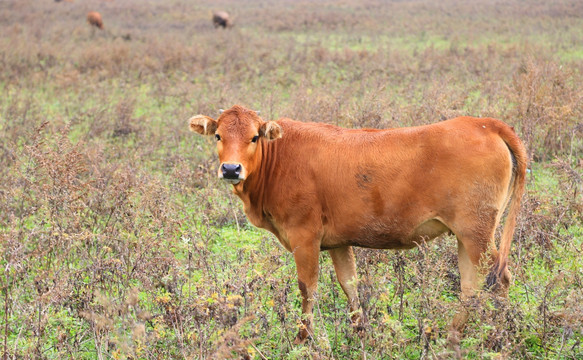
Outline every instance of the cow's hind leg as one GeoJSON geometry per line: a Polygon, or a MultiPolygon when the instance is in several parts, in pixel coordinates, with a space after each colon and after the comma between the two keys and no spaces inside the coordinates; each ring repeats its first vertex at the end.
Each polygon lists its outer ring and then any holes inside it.
{"type": "MultiPolygon", "coordinates": [[[[480,256],[477,257],[478,261],[473,261],[462,241],[458,239],[458,266],[460,274],[461,296],[462,303],[469,300],[475,293],[478,288],[479,282],[478,269],[480,256]]],[[[469,316],[469,314],[465,307],[462,307],[454,317],[451,327],[453,331],[461,332],[465,326],[469,316]]]]}
{"type": "MultiPolygon", "coordinates": [[[[488,231],[476,232],[471,233],[473,236],[458,236],[458,265],[460,273],[461,297],[462,302],[468,302],[475,294],[484,278],[488,269],[497,255],[493,240],[495,227],[493,224],[488,231]]],[[[455,315],[451,327],[453,331],[461,332],[465,326],[469,315],[468,309],[464,307],[455,315]]]]}
{"type": "Polygon", "coordinates": [[[356,268],[355,259],[352,247],[348,246],[329,250],[328,251],[332,260],[338,280],[342,288],[348,299],[351,315],[352,325],[359,334],[364,330],[363,323],[363,315],[361,312],[359,304],[356,268]]]}

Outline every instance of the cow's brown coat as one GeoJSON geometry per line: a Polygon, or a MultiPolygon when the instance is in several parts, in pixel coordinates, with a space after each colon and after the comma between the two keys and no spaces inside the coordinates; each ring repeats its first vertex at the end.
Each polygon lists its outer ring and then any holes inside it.
{"type": "MultiPolygon", "coordinates": [[[[326,124],[297,122],[289,119],[265,122],[254,112],[239,106],[235,106],[221,114],[217,121],[201,114],[190,119],[190,129],[201,134],[220,136],[217,147],[221,164],[240,164],[243,170],[239,178],[231,180],[235,194],[240,197],[250,222],[275,234],[283,246],[294,254],[303,301],[304,324],[295,341],[301,343],[311,334],[311,316],[318,275],[318,259],[320,251],[327,250],[331,256],[339,282],[348,297],[355,325],[360,326],[355,264],[352,246],[386,249],[409,249],[447,232],[457,235],[462,294],[469,297],[476,291],[480,277],[477,269],[482,259],[488,261],[492,269],[487,281],[505,294],[510,281],[507,260],[525,181],[527,155],[523,146],[511,127],[500,121],[489,118],[461,117],[425,126],[385,130],[345,129],[326,124]],[[494,232],[507,206],[509,210],[499,252],[494,245],[494,232]],[[261,135],[257,142],[252,141],[255,135],[261,135]]],[[[453,328],[462,329],[468,313],[462,312],[454,318],[453,328]]]]}
{"type": "Polygon", "coordinates": [[[213,24],[215,28],[220,27],[224,28],[231,27],[232,25],[232,21],[228,13],[224,11],[217,11],[219,12],[214,12],[212,18],[213,24]]]}
{"type": "Polygon", "coordinates": [[[103,29],[104,27],[101,14],[98,12],[92,11],[87,14],[87,22],[91,25],[96,27],[100,29],[103,29]]]}

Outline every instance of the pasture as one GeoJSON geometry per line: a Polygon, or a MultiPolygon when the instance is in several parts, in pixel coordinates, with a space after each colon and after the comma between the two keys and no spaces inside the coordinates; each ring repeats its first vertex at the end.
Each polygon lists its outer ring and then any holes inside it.
{"type": "Polygon", "coordinates": [[[0,355],[4,359],[526,359],[583,359],[583,2],[575,0],[383,1],[379,0],[303,1],[77,0],[73,1],[5,0],[0,2],[0,355]],[[456,239],[448,235],[406,252],[356,249],[360,301],[367,318],[365,337],[359,339],[350,326],[347,301],[336,280],[329,255],[321,254],[318,293],[314,308],[315,339],[297,347],[291,344],[300,324],[300,295],[293,256],[269,233],[248,224],[239,199],[216,176],[218,161],[213,140],[191,135],[187,120],[197,113],[213,116],[237,103],[258,110],[265,121],[284,117],[356,128],[387,128],[427,124],[462,115],[495,117],[513,126],[527,148],[530,162],[526,189],[510,256],[513,279],[508,300],[500,300],[485,292],[466,305],[475,309],[462,338],[449,345],[446,340],[451,319],[460,305],[456,239]],[[226,29],[213,27],[212,12],[228,10],[234,25],[226,29]],[[104,30],[89,26],[87,12],[96,10],[103,16],[104,30]]]}

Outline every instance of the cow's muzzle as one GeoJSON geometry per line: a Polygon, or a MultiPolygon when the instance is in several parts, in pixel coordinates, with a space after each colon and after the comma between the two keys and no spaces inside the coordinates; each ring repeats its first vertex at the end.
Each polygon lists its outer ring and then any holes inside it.
{"type": "Polygon", "coordinates": [[[220,165],[219,177],[231,183],[235,184],[239,182],[244,179],[243,174],[243,168],[241,164],[235,163],[224,163],[220,165]]]}

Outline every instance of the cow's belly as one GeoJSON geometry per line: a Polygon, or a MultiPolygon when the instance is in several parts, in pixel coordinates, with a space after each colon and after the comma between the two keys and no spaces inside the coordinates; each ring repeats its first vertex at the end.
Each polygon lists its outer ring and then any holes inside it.
{"type": "Polygon", "coordinates": [[[325,236],[322,240],[322,250],[344,246],[348,245],[362,247],[380,249],[410,249],[415,247],[422,242],[431,240],[449,231],[448,227],[443,222],[438,219],[430,219],[420,223],[416,226],[398,225],[376,222],[372,222],[363,226],[357,231],[350,231],[344,234],[335,234],[335,236],[325,236]]]}

